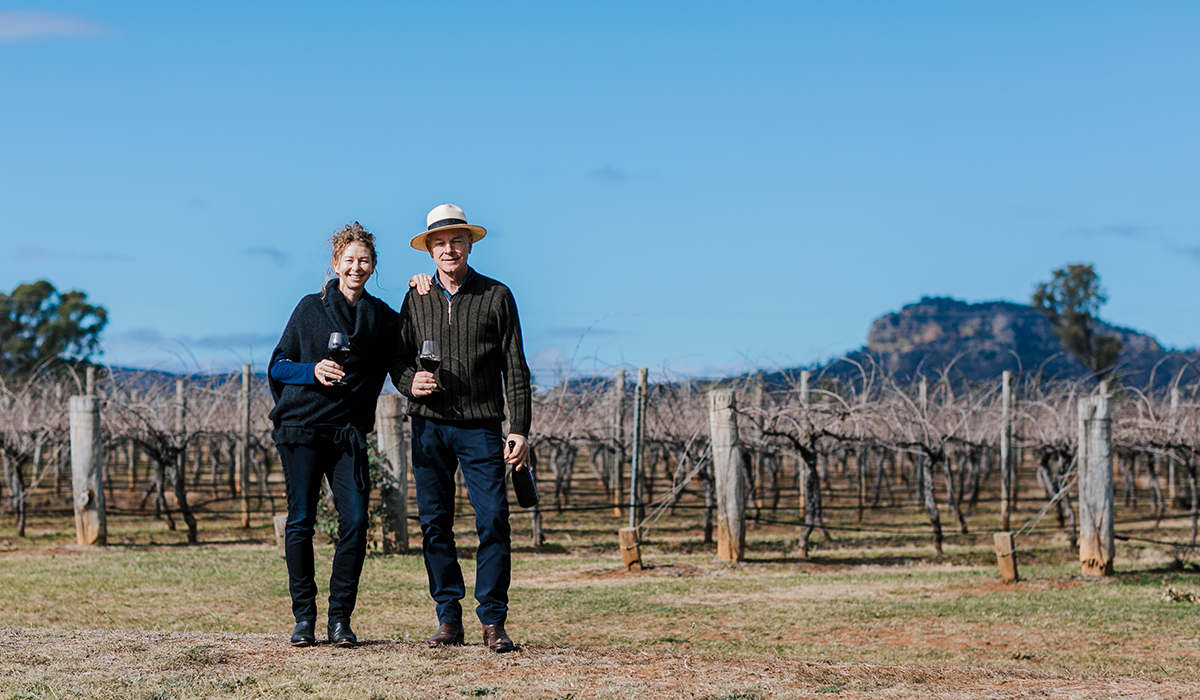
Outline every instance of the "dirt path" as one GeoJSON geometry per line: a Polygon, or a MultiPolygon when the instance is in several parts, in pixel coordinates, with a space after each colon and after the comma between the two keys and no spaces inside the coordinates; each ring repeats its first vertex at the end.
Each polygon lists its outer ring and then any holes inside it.
{"type": "Polygon", "coordinates": [[[432,651],[413,640],[379,641],[349,651],[322,646],[292,650],[279,636],[161,632],[90,631],[0,628],[0,689],[6,697],[177,698],[223,697],[430,698],[628,698],[639,697],[737,699],[828,697],[853,698],[1044,698],[1080,700],[1095,698],[1200,698],[1200,682],[1127,678],[1085,678],[1049,673],[945,667],[904,667],[823,663],[781,658],[724,658],[597,648],[526,647],[516,653],[499,656],[475,646],[432,651]]]}

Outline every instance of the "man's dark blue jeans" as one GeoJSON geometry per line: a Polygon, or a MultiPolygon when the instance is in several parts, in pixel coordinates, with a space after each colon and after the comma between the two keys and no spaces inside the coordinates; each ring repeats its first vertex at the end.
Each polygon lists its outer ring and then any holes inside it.
{"type": "Polygon", "coordinates": [[[365,556],[368,522],[369,481],[361,491],[355,484],[355,459],[367,460],[366,451],[354,450],[322,437],[310,445],[278,444],[286,484],[288,512],[285,536],[285,550],[293,612],[296,621],[315,620],[317,613],[313,547],[312,541],[322,478],[328,477],[338,517],[338,535],[329,586],[328,621],[333,622],[349,622],[356,603],[359,580],[365,556]]]}
{"type": "Polygon", "coordinates": [[[412,416],[414,478],[423,538],[423,556],[439,622],[462,622],[461,599],[465,597],[465,585],[459,564],[453,531],[456,469],[461,466],[471,503],[476,513],[475,521],[479,542],[476,558],[475,598],[478,603],[476,611],[482,625],[505,624],[508,608],[508,591],[511,575],[511,537],[501,425],[498,421],[479,424],[453,424],[412,416]]]}

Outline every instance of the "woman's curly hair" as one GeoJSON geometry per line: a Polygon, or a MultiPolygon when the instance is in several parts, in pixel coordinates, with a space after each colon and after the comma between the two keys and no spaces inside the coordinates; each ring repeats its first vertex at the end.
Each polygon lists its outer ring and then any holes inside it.
{"type": "Polygon", "coordinates": [[[322,286],[320,294],[324,295],[325,286],[330,278],[335,274],[336,265],[339,258],[348,246],[353,243],[361,243],[369,249],[373,265],[378,261],[375,246],[375,236],[362,227],[357,221],[345,226],[330,237],[329,242],[331,252],[330,267],[322,286]]]}

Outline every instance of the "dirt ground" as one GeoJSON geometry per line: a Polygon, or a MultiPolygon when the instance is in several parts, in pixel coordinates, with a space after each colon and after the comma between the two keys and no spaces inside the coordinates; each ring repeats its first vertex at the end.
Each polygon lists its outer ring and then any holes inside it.
{"type": "Polygon", "coordinates": [[[1080,700],[1096,698],[1157,699],[1200,697],[1200,682],[1109,677],[1084,677],[1027,671],[945,667],[884,666],[775,658],[736,659],[609,649],[526,646],[509,655],[494,655],[478,645],[431,651],[415,640],[371,640],[355,650],[321,646],[294,650],[278,635],[25,629],[4,628],[0,630],[0,692],[11,698],[189,698],[193,697],[526,698],[702,698],[730,700],[824,697],[859,698],[1044,698],[1080,700]]]}

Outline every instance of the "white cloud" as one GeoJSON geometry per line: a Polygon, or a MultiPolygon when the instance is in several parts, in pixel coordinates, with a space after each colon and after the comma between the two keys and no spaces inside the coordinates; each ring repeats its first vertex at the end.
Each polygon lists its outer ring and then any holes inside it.
{"type": "Polygon", "coordinates": [[[84,18],[62,13],[27,10],[0,11],[0,43],[41,40],[45,39],[64,38],[73,39],[112,36],[116,32],[110,27],[84,18]]]}

